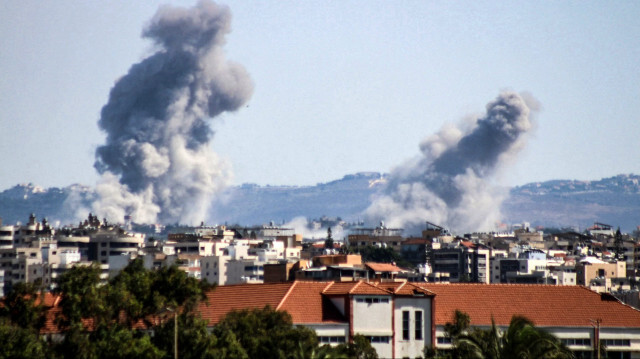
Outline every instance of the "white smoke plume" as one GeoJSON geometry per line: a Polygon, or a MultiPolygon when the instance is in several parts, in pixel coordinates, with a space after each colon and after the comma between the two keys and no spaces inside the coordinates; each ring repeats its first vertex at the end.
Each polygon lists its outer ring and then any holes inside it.
{"type": "Polygon", "coordinates": [[[442,225],[454,231],[469,231],[492,230],[500,218],[500,206],[506,195],[491,183],[492,176],[513,158],[521,148],[532,125],[529,112],[538,108],[537,102],[532,97],[511,92],[505,92],[487,105],[485,115],[473,122],[471,126],[445,126],[440,132],[427,138],[420,144],[421,156],[393,170],[385,191],[377,197],[365,212],[368,221],[373,222],[384,220],[387,226],[404,228],[414,233],[425,227],[425,220],[442,225]]]}
{"type": "MultiPolygon", "coordinates": [[[[323,240],[327,238],[327,227],[313,228],[306,217],[300,216],[294,218],[290,221],[284,224],[283,223],[283,228],[290,228],[294,229],[296,234],[302,234],[304,239],[323,240]]],[[[339,241],[344,240],[345,234],[344,230],[342,226],[332,226],[332,237],[335,241],[339,241]]]]}
{"type": "Polygon", "coordinates": [[[158,51],[131,67],[128,73],[117,81],[110,93],[108,103],[102,108],[99,126],[107,134],[106,143],[97,149],[95,167],[103,176],[97,187],[98,199],[93,205],[94,212],[113,221],[121,220],[125,214],[131,215],[134,221],[142,223],[197,223],[203,220],[213,196],[229,182],[231,173],[229,167],[209,148],[213,133],[208,121],[223,112],[238,110],[252,95],[253,84],[244,68],[225,59],[222,47],[225,43],[225,36],[230,30],[230,13],[228,8],[206,1],[201,1],[194,7],[189,9],[166,6],[160,8],[143,31],[143,36],[152,40],[158,51]]]}

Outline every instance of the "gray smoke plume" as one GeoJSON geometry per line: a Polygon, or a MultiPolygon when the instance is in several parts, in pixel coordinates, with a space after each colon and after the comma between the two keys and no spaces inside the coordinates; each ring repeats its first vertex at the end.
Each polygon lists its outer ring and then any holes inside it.
{"type": "Polygon", "coordinates": [[[248,100],[252,93],[252,82],[243,67],[226,60],[222,48],[225,42],[225,36],[230,30],[230,13],[228,9],[208,1],[202,1],[192,8],[161,7],[143,31],[143,36],[152,40],[158,51],[131,67],[128,73],[117,81],[110,94],[108,103],[102,108],[99,126],[107,134],[106,143],[97,148],[95,167],[103,176],[96,189],[99,199],[93,206],[94,212],[117,221],[129,213],[136,222],[191,223],[203,220],[212,196],[228,183],[230,174],[229,167],[209,148],[213,132],[207,121],[223,112],[236,110],[248,100]]]}
{"type": "Polygon", "coordinates": [[[486,114],[472,123],[468,129],[447,125],[438,133],[421,142],[421,156],[395,169],[392,173],[384,193],[376,198],[365,213],[369,221],[384,220],[388,226],[404,228],[414,233],[424,227],[425,221],[441,224],[455,231],[492,230],[500,219],[500,206],[506,195],[490,183],[491,176],[512,158],[524,144],[524,135],[531,129],[530,110],[538,108],[535,99],[507,91],[486,106],[486,114]]]}

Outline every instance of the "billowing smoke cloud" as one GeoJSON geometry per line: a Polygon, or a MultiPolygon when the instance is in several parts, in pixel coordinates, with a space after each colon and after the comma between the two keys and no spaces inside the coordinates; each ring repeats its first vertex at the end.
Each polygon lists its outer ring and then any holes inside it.
{"type": "Polygon", "coordinates": [[[226,60],[222,48],[225,42],[225,36],[230,30],[230,11],[209,1],[201,1],[195,7],[188,9],[165,6],[160,8],[143,31],[143,36],[152,40],[157,46],[157,52],[131,67],[128,73],[117,81],[110,93],[109,100],[102,110],[98,126],[107,133],[106,143],[97,149],[95,167],[103,176],[97,187],[99,200],[94,203],[93,211],[116,222],[129,213],[136,222],[191,223],[202,221],[213,195],[229,182],[230,168],[209,148],[213,132],[207,121],[225,111],[235,111],[251,97],[253,85],[244,68],[226,60]]]}
{"type": "MultiPolygon", "coordinates": [[[[302,216],[293,218],[290,222],[283,224],[283,228],[292,228],[296,231],[294,232],[302,235],[304,239],[323,240],[327,238],[327,227],[317,228],[312,228],[307,218],[302,216]]],[[[332,234],[332,238],[336,241],[341,241],[345,236],[343,227],[338,225],[338,226],[331,226],[332,234]]]]}
{"type": "Polygon", "coordinates": [[[424,228],[425,221],[441,224],[455,231],[491,230],[500,219],[500,206],[506,195],[491,184],[490,177],[513,157],[523,145],[525,135],[532,127],[530,120],[530,111],[539,107],[533,98],[506,91],[486,106],[486,114],[465,128],[447,125],[440,132],[427,138],[420,145],[422,156],[397,168],[392,172],[386,189],[365,212],[369,221],[385,220],[387,226],[404,228],[413,233],[424,228]]]}

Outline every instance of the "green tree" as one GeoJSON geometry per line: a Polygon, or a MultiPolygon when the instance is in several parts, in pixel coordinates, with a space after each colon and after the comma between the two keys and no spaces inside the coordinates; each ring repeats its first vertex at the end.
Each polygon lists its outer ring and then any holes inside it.
{"type": "Polygon", "coordinates": [[[574,358],[573,353],[554,336],[550,333],[536,327],[529,319],[519,316],[514,316],[505,332],[501,334],[494,321],[488,330],[475,329],[466,334],[459,335],[456,340],[456,347],[466,349],[465,358],[476,358],[480,359],[491,358],[549,358],[574,358]]]}
{"type": "MultiPolygon", "coordinates": [[[[219,337],[209,333],[206,321],[190,313],[183,313],[178,316],[178,357],[183,359],[216,358],[248,358],[248,356],[232,332],[222,332],[219,337]]],[[[175,322],[172,315],[166,317],[161,325],[155,327],[155,334],[153,340],[154,344],[165,352],[164,358],[168,359],[173,358],[174,354],[175,336],[175,322]]]]}
{"type": "Polygon", "coordinates": [[[407,262],[400,254],[390,247],[379,247],[373,246],[367,245],[369,246],[362,247],[355,249],[352,248],[348,251],[352,253],[357,252],[362,256],[362,262],[394,263],[400,266],[405,268],[412,267],[411,263],[407,262]]]}
{"type": "Polygon", "coordinates": [[[452,322],[447,322],[444,327],[445,337],[451,341],[452,349],[444,351],[437,350],[432,347],[425,347],[424,354],[426,358],[464,358],[469,356],[468,350],[469,349],[463,346],[461,348],[458,344],[458,338],[468,332],[470,327],[470,316],[466,313],[457,309],[454,313],[454,317],[452,322]]]}
{"type": "Polygon", "coordinates": [[[336,349],[336,353],[345,355],[349,358],[364,359],[377,359],[378,357],[376,350],[371,346],[369,339],[361,335],[354,335],[352,342],[345,344],[340,344],[336,349]]]}
{"type": "Polygon", "coordinates": [[[132,261],[115,277],[111,280],[108,293],[109,302],[113,304],[111,315],[113,319],[125,317],[130,324],[143,320],[148,325],[153,325],[147,319],[169,309],[181,308],[181,312],[190,312],[194,310],[199,302],[206,297],[206,291],[214,287],[205,281],[200,281],[195,278],[190,277],[176,266],[163,267],[157,270],[145,270],[142,260],[138,258],[132,261]]]}
{"type": "Polygon", "coordinates": [[[324,243],[324,247],[329,249],[333,249],[334,245],[334,241],[332,237],[332,232],[331,227],[328,227],[327,232],[327,237],[324,243]]]}
{"type": "Polygon", "coordinates": [[[615,258],[618,260],[623,260],[624,258],[624,242],[622,234],[619,227],[618,228],[615,234],[614,244],[615,248],[615,258]]]}
{"type": "MultiPolygon", "coordinates": [[[[155,271],[145,270],[141,259],[133,260],[118,276],[107,283],[101,283],[100,278],[100,268],[96,265],[72,268],[61,276],[56,290],[62,297],[60,304],[62,308],[62,314],[58,320],[59,327],[64,334],[64,340],[54,347],[61,357],[94,359],[107,358],[159,358],[174,351],[154,342],[145,332],[132,329],[137,325],[145,324],[147,328],[159,324],[152,319],[167,308],[181,311],[185,316],[190,315],[209,287],[206,283],[188,277],[186,273],[175,266],[165,267],[155,271]]],[[[179,328],[184,332],[182,340],[193,348],[207,347],[208,336],[200,337],[190,335],[199,331],[193,329],[195,320],[186,320],[179,328]]],[[[162,327],[157,329],[162,333],[162,327]]]]}
{"type": "Polygon", "coordinates": [[[5,318],[18,327],[35,331],[36,333],[41,329],[45,322],[45,310],[42,300],[43,294],[37,284],[29,283],[16,283],[5,297],[0,302],[0,317],[5,318]]]}
{"type": "Polygon", "coordinates": [[[25,328],[11,323],[5,318],[0,318],[0,359],[42,359],[52,357],[46,342],[42,339],[38,333],[30,328],[25,328]]]}
{"type": "Polygon", "coordinates": [[[94,354],[96,358],[103,359],[159,359],[163,357],[164,352],[160,349],[153,345],[150,337],[145,333],[132,330],[130,326],[115,325],[114,325],[95,331],[91,337],[91,344],[95,347],[94,354]]]}
{"type": "Polygon", "coordinates": [[[290,315],[286,312],[274,310],[268,306],[261,309],[247,309],[228,313],[214,328],[213,333],[218,338],[228,336],[232,333],[250,358],[287,358],[290,353],[297,353],[306,357],[310,357],[312,352],[318,347],[318,340],[314,331],[306,327],[294,326],[290,315]]]}
{"type": "Polygon", "coordinates": [[[83,326],[83,319],[92,319],[92,325],[97,326],[103,322],[108,320],[108,304],[104,299],[105,288],[101,285],[100,280],[101,268],[95,263],[89,266],[75,266],[63,273],[58,279],[55,293],[61,295],[60,306],[62,310],[61,315],[57,319],[59,326],[63,329],[66,327],[73,327],[78,328],[83,326]]]}

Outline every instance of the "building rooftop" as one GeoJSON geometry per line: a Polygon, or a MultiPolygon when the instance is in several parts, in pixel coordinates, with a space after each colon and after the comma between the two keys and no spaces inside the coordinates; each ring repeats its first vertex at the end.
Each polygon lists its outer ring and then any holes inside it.
{"type": "Polygon", "coordinates": [[[472,325],[491,325],[492,319],[499,325],[508,325],[513,315],[522,315],[533,321],[535,325],[543,327],[582,327],[591,325],[591,320],[602,319],[601,326],[608,327],[640,327],[640,311],[622,303],[609,294],[600,294],[581,286],[524,285],[514,284],[448,284],[422,283],[418,286],[436,294],[435,305],[435,321],[438,326],[453,321],[455,311],[460,310],[469,314],[472,325]]]}
{"type": "Polygon", "coordinates": [[[380,263],[368,262],[364,264],[364,265],[375,272],[388,272],[397,273],[405,271],[401,268],[396,266],[397,265],[386,263],[380,263]]]}

